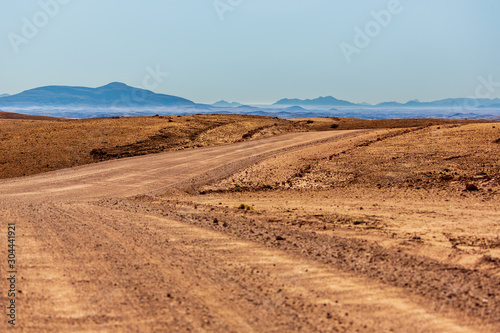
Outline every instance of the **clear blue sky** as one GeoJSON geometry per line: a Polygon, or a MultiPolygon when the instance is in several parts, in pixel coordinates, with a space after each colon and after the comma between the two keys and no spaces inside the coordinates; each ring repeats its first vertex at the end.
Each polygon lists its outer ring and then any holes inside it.
{"type": "MultiPolygon", "coordinates": [[[[221,99],[246,103],[270,103],[282,98],[312,98],[328,95],[356,102],[406,101],[417,98],[426,101],[450,97],[471,97],[480,83],[478,76],[500,82],[500,0],[399,0],[372,0],[354,1],[330,0],[218,0],[219,12],[215,9],[213,0],[42,0],[43,4],[60,1],[59,9],[49,6],[44,13],[39,1],[25,0],[21,1],[1,0],[0,18],[0,93],[15,93],[43,85],[74,85],[96,87],[116,80],[140,88],[148,74],[147,67],[160,69],[170,75],[154,84],[154,91],[184,97],[197,102],[211,103],[221,99]],[[378,12],[392,8],[390,24],[384,16],[383,25],[375,22],[372,11],[378,12]],[[365,30],[368,24],[371,36],[369,46],[364,39],[355,43],[356,27],[365,30]],[[350,64],[345,56],[346,44],[356,48],[358,52],[349,54],[350,64]],[[41,26],[36,33],[26,28],[26,21],[41,26]]],[[[489,92],[489,98],[500,97],[500,83],[489,92]]]]}

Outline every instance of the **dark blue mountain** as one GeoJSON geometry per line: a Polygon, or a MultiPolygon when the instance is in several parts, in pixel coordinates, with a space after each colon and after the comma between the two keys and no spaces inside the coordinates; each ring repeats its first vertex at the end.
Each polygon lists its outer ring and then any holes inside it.
{"type": "Polygon", "coordinates": [[[8,94],[0,94],[0,98],[6,97],[11,95],[8,94]]]}
{"type": "Polygon", "coordinates": [[[47,106],[78,107],[102,107],[106,108],[113,107],[154,107],[177,106],[195,106],[194,102],[179,97],[161,94],[157,94],[151,91],[142,89],[134,88],[122,83],[115,82],[98,88],[59,86],[49,86],[37,88],[25,91],[18,94],[4,97],[0,99],[0,106],[21,107],[43,107],[47,106]]]}
{"type": "Polygon", "coordinates": [[[219,107],[237,107],[242,105],[242,104],[235,102],[231,102],[231,103],[224,100],[222,100],[217,102],[213,104],[212,105],[212,106],[219,107]]]}
{"type": "Polygon", "coordinates": [[[291,112],[302,112],[307,111],[307,110],[299,106],[292,106],[285,108],[284,111],[291,112]]]}
{"type": "Polygon", "coordinates": [[[385,102],[377,104],[376,107],[400,107],[404,105],[404,104],[396,102],[392,101],[394,102],[385,102]]]}
{"type": "Polygon", "coordinates": [[[250,110],[253,109],[257,109],[259,108],[247,105],[241,105],[235,108],[239,110],[246,109],[250,110]]]}

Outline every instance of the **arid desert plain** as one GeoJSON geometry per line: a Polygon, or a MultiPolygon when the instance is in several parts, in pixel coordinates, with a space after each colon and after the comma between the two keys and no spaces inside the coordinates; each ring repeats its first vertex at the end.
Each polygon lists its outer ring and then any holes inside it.
{"type": "MultiPolygon", "coordinates": [[[[7,223],[16,224],[16,330],[29,332],[500,332],[500,122],[427,119],[364,120],[340,118],[318,118],[287,120],[269,117],[220,115],[162,116],[71,120],[0,113],[0,195],[2,223],[1,249],[8,249],[7,223]]],[[[8,303],[9,281],[3,278],[0,284],[2,306],[8,303]]],[[[6,317],[0,321],[0,331],[11,329],[6,317]]]]}

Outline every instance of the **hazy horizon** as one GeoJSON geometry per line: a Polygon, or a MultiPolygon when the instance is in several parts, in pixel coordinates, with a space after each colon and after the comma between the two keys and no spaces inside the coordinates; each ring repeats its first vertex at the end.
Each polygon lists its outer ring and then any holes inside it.
{"type": "Polygon", "coordinates": [[[500,9],[500,3],[491,0],[469,1],[416,1],[406,0],[366,1],[362,3],[284,0],[269,1],[221,0],[193,3],[178,0],[163,2],[158,0],[145,3],[112,0],[104,3],[94,0],[84,2],[65,0],[4,2],[4,10],[0,14],[3,23],[0,60],[1,68],[0,93],[14,94],[40,86],[55,85],[98,87],[117,81],[132,86],[208,104],[221,100],[246,104],[271,104],[283,98],[313,99],[324,95],[357,103],[366,102],[372,104],[390,101],[405,102],[416,99],[424,102],[450,98],[500,98],[500,67],[497,57],[500,52],[500,24],[497,19],[500,9]]]}

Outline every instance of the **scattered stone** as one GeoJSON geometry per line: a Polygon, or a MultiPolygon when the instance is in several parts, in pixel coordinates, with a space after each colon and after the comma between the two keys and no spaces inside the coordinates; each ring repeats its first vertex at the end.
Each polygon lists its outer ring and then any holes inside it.
{"type": "Polygon", "coordinates": [[[479,191],[479,188],[474,184],[470,183],[466,185],[466,187],[465,191],[479,191]]]}

